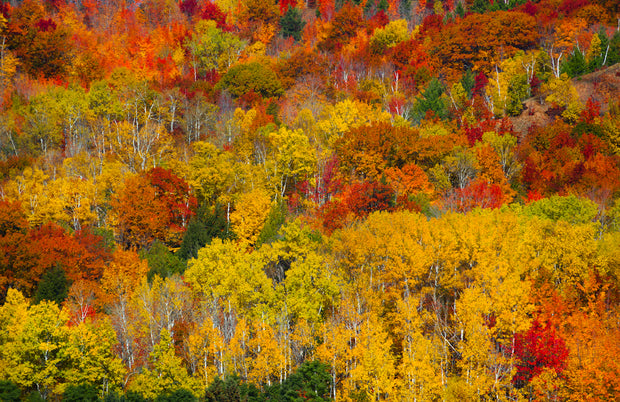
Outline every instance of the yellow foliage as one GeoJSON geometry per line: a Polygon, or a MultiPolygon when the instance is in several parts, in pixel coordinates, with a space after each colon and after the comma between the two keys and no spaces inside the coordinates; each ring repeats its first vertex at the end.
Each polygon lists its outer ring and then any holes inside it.
{"type": "Polygon", "coordinates": [[[317,123],[317,128],[324,142],[331,147],[336,140],[345,132],[349,129],[367,124],[374,121],[385,122],[391,121],[392,116],[387,112],[373,106],[354,100],[346,99],[343,101],[339,102],[334,105],[326,105],[317,123]]]}
{"type": "Polygon", "coordinates": [[[232,228],[239,240],[248,245],[251,246],[255,243],[262,230],[269,213],[271,205],[271,199],[265,190],[260,189],[256,189],[248,193],[241,195],[235,205],[235,210],[230,217],[232,228]]]}
{"type": "Polygon", "coordinates": [[[578,118],[583,106],[580,101],[577,91],[566,73],[564,73],[558,78],[551,78],[546,86],[546,91],[550,94],[545,98],[546,102],[555,104],[566,109],[562,112],[562,116],[569,121],[576,121],[578,118]]]}

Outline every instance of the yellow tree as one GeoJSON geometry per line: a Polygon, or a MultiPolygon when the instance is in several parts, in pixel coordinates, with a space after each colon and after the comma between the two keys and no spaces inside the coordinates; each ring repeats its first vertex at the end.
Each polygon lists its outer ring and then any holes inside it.
{"type": "Polygon", "coordinates": [[[184,366],[183,361],[176,355],[173,341],[169,332],[165,328],[161,331],[159,343],[154,347],[152,352],[149,357],[149,364],[148,368],[144,368],[141,373],[137,375],[129,385],[128,389],[135,391],[141,394],[146,398],[155,398],[163,394],[168,394],[181,389],[186,389],[193,392],[196,396],[199,392],[200,387],[198,382],[188,374],[187,370],[184,366]]]}
{"type": "Polygon", "coordinates": [[[248,379],[255,384],[262,384],[270,385],[276,381],[282,383],[288,374],[286,360],[286,351],[283,350],[277,339],[277,334],[275,330],[263,320],[251,321],[251,326],[252,336],[247,345],[249,353],[247,357],[248,361],[248,379]]]}
{"type": "Polygon", "coordinates": [[[355,389],[363,392],[374,400],[393,400],[397,394],[398,383],[396,376],[395,358],[391,352],[392,342],[378,317],[371,313],[363,322],[358,341],[351,352],[358,362],[352,370],[350,380],[354,385],[355,389]]]}
{"type": "Polygon", "coordinates": [[[62,351],[67,341],[67,334],[65,324],[68,318],[66,314],[53,302],[44,301],[39,304],[28,307],[28,303],[20,292],[11,289],[8,293],[6,303],[0,310],[0,318],[3,322],[1,355],[3,377],[15,383],[25,389],[38,391],[43,399],[55,394],[61,393],[65,382],[62,370],[66,364],[62,351]]]}
{"type": "Polygon", "coordinates": [[[232,229],[240,241],[247,246],[253,246],[258,238],[267,219],[272,203],[270,198],[266,191],[262,189],[256,189],[248,193],[241,195],[235,205],[235,210],[230,216],[230,220],[232,225],[232,229]]]}
{"type": "Polygon", "coordinates": [[[271,282],[264,272],[262,258],[259,253],[247,251],[242,245],[214,238],[210,244],[199,250],[197,259],[190,260],[185,275],[185,280],[196,293],[205,297],[208,301],[225,306],[228,311],[234,310],[240,315],[259,317],[267,311],[269,303],[271,303],[273,290],[271,282]]]}
{"type": "Polygon", "coordinates": [[[61,352],[61,356],[69,363],[63,371],[63,375],[68,384],[78,385],[86,383],[96,386],[102,396],[113,390],[122,388],[125,376],[126,369],[120,358],[113,353],[113,349],[117,341],[116,334],[107,318],[96,322],[85,321],[66,328],[67,334],[67,340],[61,352]]]}
{"type": "Polygon", "coordinates": [[[140,259],[135,251],[125,251],[121,249],[116,249],[113,256],[113,260],[105,267],[101,281],[101,287],[105,293],[103,301],[109,310],[110,321],[117,335],[118,341],[118,354],[126,366],[130,375],[136,370],[140,360],[139,334],[138,330],[135,324],[139,320],[138,312],[132,307],[131,300],[134,293],[139,287],[148,270],[147,262],[140,259]]]}
{"type": "Polygon", "coordinates": [[[274,189],[276,201],[285,197],[287,189],[297,181],[303,180],[313,173],[315,167],[317,162],[314,150],[309,141],[309,137],[300,130],[291,130],[285,127],[280,128],[280,129],[269,134],[269,138],[272,151],[272,158],[268,160],[265,167],[267,171],[266,174],[274,189]]]}

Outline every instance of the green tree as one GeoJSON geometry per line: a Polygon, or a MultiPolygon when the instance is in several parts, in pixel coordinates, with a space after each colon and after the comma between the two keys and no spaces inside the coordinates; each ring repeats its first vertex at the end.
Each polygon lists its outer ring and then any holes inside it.
{"type": "Polygon", "coordinates": [[[251,91],[264,97],[276,97],[282,95],[284,91],[282,85],[274,71],[260,62],[256,61],[234,65],[223,76],[216,86],[216,88],[223,89],[227,89],[234,96],[239,97],[248,93],[251,91]]]}
{"type": "Polygon", "coordinates": [[[444,95],[445,89],[444,85],[436,78],[433,78],[422,95],[417,98],[414,107],[415,112],[414,116],[418,121],[424,118],[427,112],[432,112],[437,118],[444,119],[448,118],[448,103],[444,95]]]}
{"type": "Polygon", "coordinates": [[[280,19],[281,32],[284,38],[293,37],[297,41],[301,41],[301,34],[305,25],[305,22],[302,18],[301,11],[296,7],[289,7],[285,14],[280,19]]]}
{"type": "Polygon", "coordinates": [[[158,275],[163,279],[171,276],[175,274],[182,274],[185,269],[185,264],[162,243],[155,240],[148,250],[142,250],[140,256],[148,261],[149,269],[147,276],[148,280],[151,281],[155,275],[158,275]]]}
{"type": "Polygon", "coordinates": [[[229,375],[223,381],[220,377],[216,377],[206,390],[205,397],[205,402],[242,402],[259,401],[266,400],[260,396],[262,396],[260,390],[253,384],[241,381],[240,377],[233,375],[229,375]]]}
{"type": "Polygon", "coordinates": [[[44,300],[54,302],[60,306],[67,296],[70,284],[66,277],[64,269],[60,265],[56,265],[45,273],[42,277],[38,285],[38,287],[34,297],[34,302],[38,303],[44,300]]]}
{"type": "Polygon", "coordinates": [[[533,202],[524,207],[523,212],[529,215],[537,216],[555,221],[565,221],[573,225],[591,222],[595,219],[599,211],[598,205],[589,199],[581,198],[574,195],[564,196],[553,195],[553,196],[533,202]]]}
{"type": "Polygon", "coordinates": [[[210,243],[213,238],[227,239],[232,237],[232,233],[229,229],[229,224],[227,220],[226,211],[225,207],[221,204],[217,204],[213,207],[202,206],[198,211],[196,215],[192,217],[184,236],[179,251],[175,254],[183,260],[188,260],[192,258],[196,258],[200,249],[210,243]]]}
{"type": "Polygon", "coordinates": [[[579,48],[575,47],[572,53],[567,57],[565,62],[561,64],[560,71],[562,73],[566,73],[569,77],[574,78],[590,72],[588,64],[584,55],[579,48]]]}
{"type": "Polygon", "coordinates": [[[21,391],[18,386],[14,383],[10,381],[6,380],[0,380],[0,401],[7,402],[20,402],[21,391]]]}
{"type": "Polygon", "coordinates": [[[181,388],[171,393],[159,395],[155,400],[155,402],[197,402],[198,400],[191,391],[181,388]]]}
{"type": "Polygon", "coordinates": [[[288,377],[281,387],[282,400],[299,402],[306,401],[312,401],[317,402],[330,401],[330,389],[331,379],[329,373],[329,368],[326,364],[316,361],[305,361],[293,374],[288,377]]]}
{"type": "Polygon", "coordinates": [[[218,70],[222,71],[228,68],[237,61],[247,43],[231,33],[225,32],[218,28],[216,22],[212,20],[201,20],[196,25],[194,31],[194,35],[187,43],[191,56],[191,61],[194,73],[194,81],[199,75],[203,75],[213,70],[218,70]]]}
{"type": "Polygon", "coordinates": [[[92,384],[80,384],[78,385],[69,385],[63,394],[62,401],[65,402],[84,402],[99,401],[97,390],[92,384]]]}

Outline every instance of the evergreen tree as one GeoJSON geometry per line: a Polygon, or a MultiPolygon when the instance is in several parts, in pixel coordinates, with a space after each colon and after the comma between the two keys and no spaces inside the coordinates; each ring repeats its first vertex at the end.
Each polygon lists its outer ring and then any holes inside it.
{"type": "Polygon", "coordinates": [[[260,234],[257,240],[255,247],[259,248],[260,244],[269,243],[275,240],[279,231],[281,227],[284,223],[286,219],[286,212],[287,207],[286,203],[282,202],[273,206],[260,234]]]}
{"type": "Polygon", "coordinates": [[[476,13],[484,13],[489,7],[489,5],[488,0],[474,0],[472,6],[470,7],[470,11],[476,13]]]}
{"type": "Polygon", "coordinates": [[[232,237],[232,233],[228,229],[228,223],[226,217],[226,209],[221,205],[217,204],[213,209],[203,206],[198,210],[196,215],[191,219],[182,241],[181,246],[176,255],[183,260],[187,260],[197,257],[198,250],[208,244],[214,238],[226,239],[232,237]]]}
{"type": "Polygon", "coordinates": [[[282,385],[281,392],[282,400],[289,401],[310,401],[321,402],[330,400],[330,385],[331,381],[328,366],[321,362],[317,361],[305,361],[282,385]]]}
{"type": "Polygon", "coordinates": [[[438,119],[446,119],[448,116],[448,107],[443,96],[445,89],[442,83],[437,78],[433,78],[424,92],[421,97],[417,98],[415,106],[415,116],[419,121],[425,116],[427,112],[432,112],[438,119]]]}
{"type": "Polygon", "coordinates": [[[583,54],[579,49],[575,47],[572,54],[568,57],[561,67],[561,72],[566,73],[572,78],[585,74],[589,72],[588,65],[583,54]]]}
{"type": "Polygon", "coordinates": [[[301,34],[305,25],[305,20],[304,22],[302,18],[301,11],[297,8],[289,7],[286,13],[281,17],[280,21],[281,31],[284,38],[293,37],[297,41],[301,41],[301,34]]]}
{"type": "Polygon", "coordinates": [[[607,56],[606,65],[610,66],[620,62],[620,31],[617,30],[614,34],[609,42],[609,49],[607,52],[607,56]]]}
{"type": "Polygon", "coordinates": [[[10,381],[6,380],[2,380],[0,383],[0,401],[7,402],[20,402],[21,391],[18,386],[14,383],[10,381]]]}
{"type": "Polygon", "coordinates": [[[63,402],[84,402],[99,401],[100,399],[97,394],[97,389],[93,385],[89,384],[80,384],[78,385],[72,385],[68,386],[64,393],[62,398],[63,402]]]}
{"type": "Polygon", "coordinates": [[[181,388],[170,394],[166,394],[160,395],[155,399],[155,402],[197,402],[198,400],[189,390],[181,388]]]}
{"type": "Polygon", "coordinates": [[[40,281],[33,302],[38,303],[44,300],[56,302],[59,306],[66,299],[70,285],[66,277],[65,272],[58,264],[55,267],[47,271],[42,277],[40,281]]]}
{"type": "Polygon", "coordinates": [[[265,396],[261,394],[260,390],[253,384],[242,383],[238,376],[227,376],[225,381],[218,377],[210,384],[205,393],[205,402],[253,402],[266,401],[265,396]]]}
{"type": "Polygon", "coordinates": [[[163,278],[169,277],[175,274],[182,274],[185,269],[185,264],[180,258],[176,256],[162,243],[156,240],[147,251],[141,251],[140,256],[148,261],[149,269],[147,274],[147,278],[150,282],[153,279],[154,275],[158,275],[163,278]]]}
{"type": "MultiPolygon", "coordinates": [[[[463,88],[467,93],[468,95],[468,99],[471,99],[473,95],[473,89],[475,86],[475,76],[471,69],[467,69],[464,73],[460,81],[463,88]]],[[[459,5],[461,4],[460,2],[459,5]]]]}
{"type": "Polygon", "coordinates": [[[455,13],[460,17],[463,18],[465,14],[465,10],[463,6],[462,2],[458,2],[455,9],[455,13]]]}

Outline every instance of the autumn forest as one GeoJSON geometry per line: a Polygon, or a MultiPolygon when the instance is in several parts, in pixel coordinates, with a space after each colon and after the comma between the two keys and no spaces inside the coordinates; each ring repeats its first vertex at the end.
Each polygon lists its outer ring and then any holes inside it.
{"type": "Polygon", "coordinates": [[[0,401],[608,401],[620,399],[620,2],[611,0],[14,0],[2,0],[0,7],[0,401]]]}

